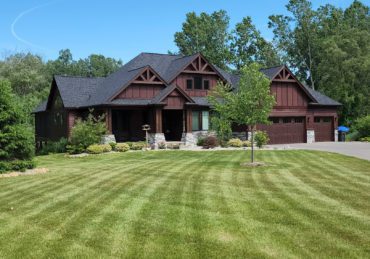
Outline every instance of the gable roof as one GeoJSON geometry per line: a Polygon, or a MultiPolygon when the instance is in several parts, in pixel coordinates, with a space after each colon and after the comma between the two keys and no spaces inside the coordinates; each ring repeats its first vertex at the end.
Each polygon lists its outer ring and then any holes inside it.
{"type": "MultiPolygon", "coordinates": [[[[210,63],[199,53],[190,56],[163,54],[147,53],[141,53],[121,67],[119,70],[104,78],[96,78],[72,76],[54,76],[55,83],[61,96],[65,108],[76,108],[103,105],[144,105],[157,103],[159,99],[175,86],[169,85],[175,77],[179,74],[196,58],[200,56],[210,64],[211,68],[213,68],[220,77],[233,86],[237,86],[240,76],[229,73],[218,67],[210,63]],[[146,69],[150,68],[163,82],[166,87],[153,99],[122,101],[111,100],[113,97],[122,91],[146,69]]],[[[339,103],[324,95],[305,86],[302,86],[309,96],[311,96],[314,103],[324,105],[340,105],[339,103]]],[[[263,69],[260,70],[271,80],[286,66],[281,65],[279,66],[263,69]]],[[[198,103],[203,105],[207,102],[202,99],[196,100],[187,96],[189,102],[198,103]]],[[[46,105],[39,105],[33,112],[46,111],[46,105]]]]}

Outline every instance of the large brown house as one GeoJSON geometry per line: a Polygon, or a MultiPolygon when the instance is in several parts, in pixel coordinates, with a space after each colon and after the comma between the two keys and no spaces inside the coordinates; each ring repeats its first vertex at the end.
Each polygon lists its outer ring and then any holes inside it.
{"type": "MultiPolygon", "coordinates": [[[[149,124],[151,128],[150,133],[150,139],[152,143],[158,143],[162,141],[182,141],[187,145],[193,145],[199,136],[207,133],[209,129],[209,115],[210,107],[206,97],[219,81],[236,86],[240,77],[229,73],[211,64],[200,54],[188,56],[146,53],[141,53],[117,71],[105,78],[99,78],[64,76],[54,76],[48,100],[40,104],[35,110],[36,140],[39,143],[50,140],[57,140],[62,137],[68,137],[77,118],[86,116],[90,108],[94,108],[94,112],[104,112],[106,116],[106,124],[111,138],[115,138],[118,142],[144,140],[145,133],[142,129],[142,125],[149,124]]],[[[271,81],[271,93],[276,97],[276,103],[270,117],[272,124],[267,126],[263,125],[257,126],[269,134],[271,144],[284,143],[293,143],[321,141],[337,141],[337,109],[340,104],[326,96],[300,83],[288,68],[283,65],[261,70],[271,81]]],[[[234,134],[242,138],[248,138],[247,126],[234,126],[234,134]]]]}

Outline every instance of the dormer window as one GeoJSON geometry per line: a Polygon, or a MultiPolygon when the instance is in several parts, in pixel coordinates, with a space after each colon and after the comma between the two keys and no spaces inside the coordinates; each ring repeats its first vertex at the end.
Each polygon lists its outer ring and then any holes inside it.
{"type": "Polygon", "coordinates": [[[186,89],[191,90],[193,87],[193,80],[191,79],[187,79],[186,82],[186,89]]]}
{"type": "Polygon", "coordinates": [[[202,88],[202,77],[200,76],[194,76],[194,89],[196,89],[201,90],[202,88]]]}
{"type": "Polygon", "coordinates": [[[204,90],[209,90],[209,80],[204,80],[203,82],[203,86],[204,90]]]}

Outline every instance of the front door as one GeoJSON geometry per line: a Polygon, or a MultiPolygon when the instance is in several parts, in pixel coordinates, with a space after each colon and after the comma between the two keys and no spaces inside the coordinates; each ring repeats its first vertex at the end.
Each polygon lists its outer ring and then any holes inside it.
{"type": "Polygon", "coordinates": [[[181,110],[163,110],[163,130],[165,137],[166,141],[180,141],[182,136],[183,128],[183,111],[181,110]]]}

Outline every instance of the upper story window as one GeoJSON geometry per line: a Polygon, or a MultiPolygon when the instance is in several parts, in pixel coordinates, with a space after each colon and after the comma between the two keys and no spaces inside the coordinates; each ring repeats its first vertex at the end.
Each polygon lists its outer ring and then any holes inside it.
{"type": "Polygon", "coordinates": [[[200,76],[194,76],[194,89],[202,89],[202,77],[200,76]]]}
{"type": "Polygon", "coordinates": [[[320,117],[315,117],[314,119],[314,123],[320,123],[320,117]]]}
{"type": "Polygon", "coordinates": [[[186,89],[190,89],[189,90],[193,88],[193,80],[191,79],[187,79],[186,82],[186,89]]]}
{"type": "Polygon", "coordinates": [[[203,86],[204,90],[209,90],[209,80],[204,80],[203,82],[203,86]]]}

